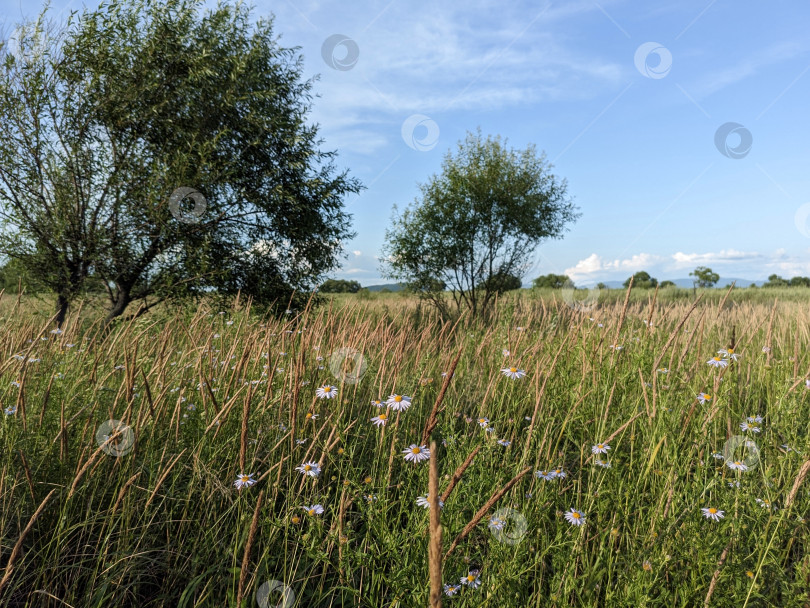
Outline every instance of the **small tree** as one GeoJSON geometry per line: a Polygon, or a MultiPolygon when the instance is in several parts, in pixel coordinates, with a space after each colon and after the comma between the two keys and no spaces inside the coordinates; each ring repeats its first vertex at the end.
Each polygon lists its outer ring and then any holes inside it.
{"type": "Polygon", "coordinates": [[[445,299],[429,296],[431,282],[436,279],[446,283],[458,311],[465,306],[474,316],[488,310],[498,286],[491,277],[512,275],[520,277],[534,251],[545,238],[561,238],[567,224],[579,217],[566,194],[567,184],[550,172],[551,166],[532,144],[522,151],[507,149],[500,137],[481,137],[480,128],[477,134],[469,133],[464,141],[460,142],[455,155],[448,153],[443,162],[441,174],[432,176],[427,183],[420,186],[422,197],[395,219],[386,234],[385,258],[381,270],[384,276],[399,280],[424,293],[445,313],[445,299]]]}
{"type": "Polygon", "coordinates": [[[810,287],[810,278],[806,277],[797,276],[790,279],[789,284],[792,287],[810,287]]]}
{"type": "Polygon", "coordinates": [[[523,286],[520,277],[509,274],[501,274],[491,277],[487,282],[486,288],[487,288],[498,293],[520,289],[523,286]]]}
{"type": "Polygon", "coordinates": [[[544,288],[561,289],[570,279],[567,275],[549,274],[535,278],[533,282],[533,287],[538,288],[544,288]]]}
{"type": "Polygon", "coordinates": [[[659,287],[662,288],[671,287],[675,287],[676,285],[673,281],[667,280],[660,282],[659,287]]]}
{"type": "Polygon", "coordinates": [[[599,282],[598,284],[597,282],[596,288],[600,290],[606,290],[610,288],[604,283],[602,282],[599,282]]]}
{"type": "Polygon", "coordinates": [[[789,286],[789,282],[778,275],[773,274],[768,277],[768,281],[763,284],[763,287],[785,287],[789,286]]]}
{"type": "MultiPolygon", "coordinates": [[[[633,286],[639,288],[655,288],[658,284],[658,280],[652,277],[645,271],[640,271],[632,274],[633,282],[633,286]]],[[[631,279],[629,278],[623,282],[624,289],[628,287],[631,279]]]]}
{"type": "Polygon", "coordinates": [[[713,272],[709,267],[699,266],[693,271],[688,274],[694,277],[693,284],[694,289],[699,288],[712,288],[719,280],[719,275],[713,272]]]}
{"type": "Polygon", "coordinates": [[[360,283],[356,281],[328,279],[319,288],[320,293],[357,293],[361,288],[360,283]]]}

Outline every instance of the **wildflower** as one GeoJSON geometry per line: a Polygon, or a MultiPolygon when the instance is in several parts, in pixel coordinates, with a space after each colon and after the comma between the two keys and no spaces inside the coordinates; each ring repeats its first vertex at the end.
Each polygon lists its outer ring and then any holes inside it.
{"type": "Polygon", "coordinates": [[[313,420],[317,418],[319,416],[316,414],[314,414],[310,412],[306,414],[306,420],[313,420]]]}
{"type": "Polygon", "coordinates": [[[375,424],[377,426],[385,426],[387,419],[387,415],[383,413],[375,417],[371,418],[371,422],[375,424]]]}
{"type": "Polygon", "coordinates": [[[598,466],[605,468],[611,468],[612,465],[611,465],[609,461],[604,461],[600,459],[596,459],[595,462],[598,466]]]}
{"type": "MultiPolygon", "coordinates": [[[[417,497],[416,502],[417,505],[421,506],[426,509],[430,508],[429,495],[429,494],[423,497],[421,496],[417,497]]],[[[445,502],[439,499],[439,508],[443,508],[445,502]]]]}
{"type": "Polygon", "coordinates": [[[325,399],[323,398],[329,399],[337,397],[337,387],[328,385],[324,385],[316,390],[316,394],[318,398],[325,399]]]}
{"type": "Polygon", "coordinates": [[[753,572],[749,570],[750,571],[746,571],[745,575],[749,578],[753,579],[754,578],[754,574],[753,572]]]}
{"type": "Polygon", "coordinates": [[[728,482],[728,486],[732,488],[737,487],[735,488],[740,488],[740,484],[739,480],[735,480],[737,481],[730,481],[728,482]]]}
{"type": "Polygon", "coordinates": [[[567,473],[561,468],[556,468],[553,473],[556,478],[563,479],[567,477],[567,473]]]}
{"type": "Polygon", "coordinates": [[[410,461],[417,463],[430,458],[430,450],[425,446],[416,446],[415,444],[411,444],[407,449],[403,450],[403,453],[406,461],[410,461]]]}
{"type": "Polygon", "coordinates": [[[50,331],[51,334],[60,335],[63,333],[63,330],[59,329],[61,328],[57,328],[50,331]]]}
{"type": "Polygon", "coordinates": [[[669,373],[669,369],[667,368],[660,368],[656,370],[659,373],[669,373]]]}
{"type": "Polygon", "coordinates": [[[568,512],[565,513],[565,517],[567,521],[574,525],[579,526],[584,524],[586,520],[585,514],[575,509],[571,508],[568,512]]]}
{"type": "Polygon", "coordinates": [[[376,495],[372,494],[371,494],[364,495],[364,497],[367,502],[372,502],[378,500],[378,498],[376,495]]]}
{"type": "Polygon", "coordinates": [[[493,516],[490,519],[488,526],[491,530],[496,530],[498,531],[503,530],[505,523],[502,519],[493,516]]]}
{"type": "Polygon", "coordinates": [[[649,560],[645,560],[642,566],[643,570],[648,572],[652,570],[652,566],[650,561],[649,560]]]}
{"type": "Polygon", "coordinates": [[[243,474],[239,475],[234,483],[235,487],[241,490],[241,488],[246,486],[249,487],[255,484],[258,480],[253,479],[254,473],[252,473],[247,475],[243,474]]]}
{"type": "Polygon", "coordinates": [[[723,453],[715,452],[713,453],[712,454],[713,458],[718,459],[724,459],[723,453]]]}
{"type": "Polygon", "coordinates": [[[306,475],[307,476],[316,477],[320,474],[321,470],[319,465],[315,462],[306,462],[294,469],[306,475]]]}
{"type": "Polygon", "coordinates": [[[408,409],[411,405],[411,398],[407,396],[403,395],[395,394],[391,394],[386,402],[386,405],[390,406],[393,410],[398,411],[404,411],[408,409]]]}
{"type": "Polygon", "coordinates": [[[293,515],[290,519],[291,523],[296,524],[300,523],[301,519],[297,515],[293,515]]]}
{"type": "Polygon", "coordinates": [[[324,512],[324,508],[319,504],[309,506],[303,506],[302,508],[306,511],[309,516],[319,515],[324,512]]]}
{"type": "Polygon", "coordinates": [[[455,584],[444,584],[444,593],[448,596],[452,597],[452,596],[456,595],[461,588],[461,585],[455,584]]]}
{"type": "Polygon", "coordinates": [[[364,483],[366,484],[370,484],[372,481],[372,477],[370,476],[366,476],[364,479],[364,483]]]}
{"type": "Polygon", "coordinates": [[[17,412],[17,406],[11,406],[6,408],[5,408],[4,412],[7,416],[16,414],[17,412]]]}
{"type": "Polygon", "coordinates": [[[612,344],[614,345],[610,345],[609,348],[617,351],[620,350],[622,350],[623,347],[624,346],[612,344]]]}
{"type": "Polygon", "coordinates": [[[712,399],[712,397],[710,394],[702,393],[702,392],[697,395],[697,400],[698,400],[700,404],[704,404],[712,399]]]}
{"type": "Polygon", "coordinates": [[[768,353],[771,352],[771,348],[768,346],[763,346],[762,348],[762,352],[764,353],[768,353]]]}
{"type": "Polygon", "coordinates": [[[553,471],[548,471],[542,470],[535,472],[535,476],[546,481],[552,481],[556,476],[553,471]]]}
{"type": "Polygon", "coordinates": [[[761,499],[757,498],[755,499],[758,504],[764,508],[769,509],[771,509],[772,505],[770,501],[766,499],[761,499]]]}
{"type": "Polygon", "coordinates": [[[490,426],[485,429],[486,434],[487,433],[491,433],[495,432],[495,428],[490,426]]]}
{"type": "Polygon", "coordinates": [[[609,445],[605,443],[598,443],[592,447],[592,453],[597,454],[601,453],[605,454],[611,449],[609,445]]]}
{"type": "Polygon", "coordinates": [[[754,416],[748,416],[747,418],[747,422],[751,423],[755,422],[760,424],[763,420],[761,416],[757,415],[754,416]]]}
{"type": "Polygon", "coordinates": [[[727,349],[722,349],[717,352],[730,360],[737,361],[742,356],[737,353],[731,348],[727,349]]]}
{"type": "Polygon", "coordinates": [[[508,368],[504,368],[500,370],[504,375],[513,379],[519,379],[525,376],[526,372],[515,367],[508,368]]]}
{"type": "Polygon", "coordinates": [[[714,357],[706,362],[707,364],[714,367],[724,368],[728,366],[728,361],[719,357],[714,357]]]}
{"type": "Polygon", "coordinates": [[[308,439],[306,438],[302,438],[304,439],[296,439],[296,443],[297,445],[301,445],[305,444],[308,439]]]}
{"type": "Polygon", "coordinates": [[[497,442],[501,445],[505,447],[508,447],[510,444],[511,446],[511,441],[503,439],[501,439],[497,442]]]}
{"type": "Polygon", "coordinates": [[[749,468],[745,464],[739,461],[726,461],[726,465],[733,470],[745,471],[749,468]]]}
{"type": "Polygon", "coordinates": [[[506,357],[510,356],[511,353],[510,352],[508,349],[503,349],[502,353],[504,357],[506,357]]]}
{"type": "Polygon", "coordinates": [[[703,514],[707,519],[711,519],[715,521],[720,521],[718,520],[724,517],[724,511],[711,507],[709,508],[702,508],[701,510],[703,514]]]}
{"type": "Polygon", "coordinates": [[[481,584],[479,576],[480,570],[474,569],[470,570],[467,576],[461,578],[461,583],[473,589],[478,588],[481,584]]]}
{"type": "Polygon", "coordinates": [[[489,419],[485,417],[483,417],[478,419],[478,423],[482,428],[486,428],[487,427],[489,423],[489,419]]]}
{"type": "Polygon", "coordinates": [[[371,400],[371,405],[379,408],[383,406],[383,402],[381,400],[377,399],[375,400],[371,400]]]}
{"type": "Polygon", "coordinates": [[[744,431],[750,431],[756,433],[762,432],[761,431],[760,427],[754,424],[750,424],[746,422],[740,424],[741,429],[744,431]]]}

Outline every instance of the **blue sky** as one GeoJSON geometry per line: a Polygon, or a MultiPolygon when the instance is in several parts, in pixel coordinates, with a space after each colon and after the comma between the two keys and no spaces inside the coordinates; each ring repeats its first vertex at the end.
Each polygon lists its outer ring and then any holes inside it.
{"type": "MultiPolygon", "coordinates": [[[[697,265],[708,265],[722,276],[761,280],[772,274],[810,276],[810,39],[806,34],[810,4],[799,2],[742,3],[729,0],[686,0],[652,3],[621,1],[492,2],[356,1],[279,0],[254,2],[254,17],[273,15],[282,46],[300,46],[306,77],[318,75],[312,118],[321,128],[325,148],[339,151],[339,163],[368,186],[360,196],[346,199],[358,237],[346,244],[347,259],[336,277],[354,279],[365,285],[382,282],[378,259],[394,204],[403,209],[419,195],[418,184],[441,170],[442,157],[471,131],[503,135],[515,149],[534,143],[554,165],[554,173],[568,180],[568,191],[583,214],[563,239],[542,243],[523,281],[542,274],[565,273],[581,286],[624,278],[641,269],[662,280],[686,277],[697,265]]],[[[34,17],[40,7],[17,0],[0,0],[0,14],[6,29],[22,16],[34,17]]],[[[53,14],[83,6],[80,2],[53,1],[53,14]]]]}

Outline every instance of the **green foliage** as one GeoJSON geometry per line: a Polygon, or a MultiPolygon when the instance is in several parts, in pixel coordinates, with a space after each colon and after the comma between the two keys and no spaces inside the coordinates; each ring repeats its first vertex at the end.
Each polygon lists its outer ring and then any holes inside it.
{"type": "Polygon", "coordinates": [[[244,4],[223,4],[203,13],[197,0],[110,0],[96,10],[86,10],[58,36],[36,31],[48,53],[26,55],[23,63],[6,54],[0,67],[0,121],[5,127],[0,143],[0,217],[4,228],[0,252],[23,263],[30,273],[68,302],[81,293],[90,275],[109,288],[109,319],[122,314],[132,302],[140,301],[142,312],[161,300],[199,297],[213,289],[225,296],[250,296],[256,305],[280,310],[303,305],[310,291],[340,264],[341,242],[354,236],[342,198],[361,189],[360,182],[335,168],[336,153],[321,151],[317,128],[309,121],[312,81],[302,80],[302,59],[294,49],[280,47],[270,20],[250,21],[250,9],[244,4]],[[197,199],[174,194],[182,186],[197,199]]]}
{"type": "Polygon", "coordinates": [[[470,133],[459,143],[455,154],[448,152],[443,161],[441,174],[432,176],[427,183],[420,185],[421,196],[399,216],[395,215],[386,235],[385,260],[381,269],[385,276],[401,281],[431,300],[446,314],[446,306],[433,287],[437,280],[448,286],[457,310],[467,308],[474,316],[487,310],[496,292],[492,276],[517,276],[539,244],[547,238],[561,238],[566,226],[579,216],[566,194],[567,184],[550,172],[551,166],[532,144],[522,151],[510,150],[500,137],[482,137],[480,130],[476,134],[470,133]]]}
{"type": "Polygon", "coordinates": [[[775,287],[785,287],[790,286],[789,282],[778,275],[773,274],[768,277],[768,281],[764,283],[762,287],[772,288],[775,287]]]}
{"type": "Polygon", "coordinates": [[[713,272],[709,267],[699,266],[693,271],[689,273],[689,276],[695,277],[694,282],[694,287],[707,288],[713,287],[719,280],[719,274],[713,272]]]}
{"type": "Polygon", "coordinates": [[[356,281],[329,279],[322,283],[318,289],[321,293],[357,293],[361,288],[360,283],[356,281]]]}
{"type": "Polygon", "coordinates": [[[659,284],[660,289],[661,288],[672,287],[676,287],[676,285],[673,281],[667,280],[663,281],[659,284]]]}
{"type": "Polygon", "coordinates": [[[520,277],[509,274],[499,274],[490,277],[485,282],[484,289],[499,293],[520,289],[523,286],[520,277]]]}
{"type": "MultiPolygon", "coordinates": [[[[634,288],[641,288],[645,289],[654,288],[658,285],[657,279],[652,277],[645,271],[639,271],[632,275],[634,288]]],[[[623,282],[624,289],[628,287],[631,279],[629,278],[623,282]]]]}
{"type": "Polygon", "coordinates": [[[533,287],[538,288],[545,288],[560,289],[568,282],[570,282],[570,278],[566,275],[551,274],[547,274],[534,279],[533,283],[533,287]]]}
{"type": "Polygon", "coordinates": [[[810,277],[804,277],[798,276],[790,279],[789,284],[790,287],[810,287],[810,277]]]}

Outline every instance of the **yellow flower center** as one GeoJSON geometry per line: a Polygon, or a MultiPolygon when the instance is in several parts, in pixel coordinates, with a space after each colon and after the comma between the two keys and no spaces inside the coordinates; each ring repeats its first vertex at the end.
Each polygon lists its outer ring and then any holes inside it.
{"type": "Polygon", "coordinates": [[[577,512],[573,512],[572,515],[573,518],[578,519],[582,516],[577,512]]]}
{"type": "Polygon", "coordinates": [[[717,361],[721,361],[721,358],[719,357],[714,357],[714,360],[717,361]]]}
{"type": "Polygon", "coordinates": [[[510,370],[511,373],[515,373],[517,372],[517,368],[513,367],[511,367],[510,370]]]}
{"type": "Polygon", "coordinates": [[[734,353],[734,349],[729,348],[728,351],[727,349],[728,354],[732,354],[734,353]]]}
{"type": "Polygon", "coordinates": [[[597,447],[599,449],[603,449],[603,444],[598,444],[597,447]]]}
{"type": "Polygon", "coordinates": [[[308,413],[306,417],[308,419],[312,418],[313,416],[313,414],[312,413],[308,413]]]}
{"type": "Polygon", "coordinates": [[[372,478],[369,476],[364,479],[364,482],[367,484],[372,482],[372,478]]]}
{"type": "Polygon", "coordinates": [[[746,576],[753,579],[754,575],[752,571],[746,571],[746,576]]]}
{"type": "Polygon", "coordinates": [[[394,399],[395,402],[401,402],[402,400],[402,396],[398,395],[396,395],[394,399]]]}
{"type": "Polygon", "coordinates": [[[469,582],[471,582],[475,580],[475,576],[473,575],[469,575],[466,577],[469,582]]]}
{"type": "Polygon", "coordinates": [[[245,483],[249,481],[249,476],[245,475],[244,474],[241,478],[241,481],[245,483]]]}
{"type": "Polygon", "coordinates": [[[332,390],[330,386],[326,386],[325,388],[324,386],[324,392],[327,393],[331,392],[331,390],[332,390]]]}
{"type": "Polygon", "coordinates": [[[387,416],[384,414],[380,414],[378,417],[378,419],[383,421],[387,419],[387,416]]]}
{"type": "Polygon", "coordinates": [[[299,523],[300,520],[301,519],[296,516],[294,516],[293,518],[292,516],[291,522],[295,524],[299,523]]]}
{"type": "Polygon", "coordinates": [[[315,514],[315,509],[309,509],[308,512],[309,515],[311,516],[315,514]]]}
{"type": "Polygon", "coordinates": [[[709,513],[711,514],[715,514],[717,513],[717,509],[713,508],[709,508],[709,513]]]}
{"type": "Polygon", "coordinates": [[[304,465],[304,470],[306,471],[310,471],[312,469],[311,465],[304,465]]]}
{"type": "Polygon", "coordinates": [[[421,448],[417,447],[415,447],[411,449],[411,451],[413,454],[417,454],[421,453],[421,448]]]}

